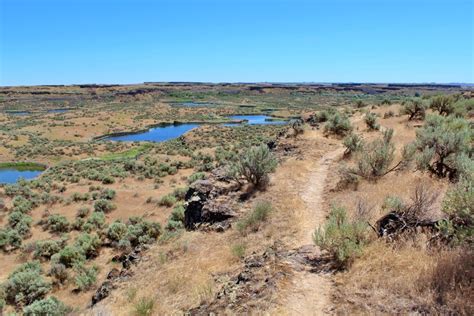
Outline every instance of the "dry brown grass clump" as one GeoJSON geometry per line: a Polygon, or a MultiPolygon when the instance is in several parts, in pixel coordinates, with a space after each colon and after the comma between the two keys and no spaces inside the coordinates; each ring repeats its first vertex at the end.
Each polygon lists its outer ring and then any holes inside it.
{"type": "Polygon", "coordinates": [[[422,276],[419,281],[422,283],[422,290],[431,292],[436,305],[441,311],[452,312],[468,315],[474,315],[474,252],[470,249],[456,249],[440,252],[437,257],[436,264],[429,272],[426,276],[422,276]]]}
{"type": "Polygon", "coordinates": [[[473,262],[474,252],[460,249],[448,249],[444,250],[426,249],[421,245],[425,244],[421,239],[417,243],[406,243],[402,246],[396,248],[382,241],[376,242],[367,247],[362,256],[353,264],[349,270],[335,277],[336,283],[335,301],[339,302],[338,311],[344,313],[348,312],[371,313],[375,312],[388,314],[417,312],[421,313],[473,315],[474,309],[473,262]]]}

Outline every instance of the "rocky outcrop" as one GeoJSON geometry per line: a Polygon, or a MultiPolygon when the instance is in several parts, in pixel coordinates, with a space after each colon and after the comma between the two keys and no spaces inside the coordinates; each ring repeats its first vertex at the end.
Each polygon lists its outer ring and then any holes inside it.
{"type": "Polygon", "coordinates": [[[259,254],[254,253],[245,259],[243,267],[231,275],[217,277],[216,282],[221,284],[221,288],[213,299],[187,311],[189,315],[195,315],[226,314],[230,311],[234,314],[250,314],[254,311],[256,306],[263,309],[270,305],[271,299],[277,290],[277,283],[288,276],[282,268],[275,268],[281,263],[280,251],[277,247],[273,246],[263,253],[259,254]]]}
{"type": "Polygon", "coordinates": [[[138,263],[142,256],[142,252],[147,249],[142,246],[138,246],[130,252],[115,256],[111,261],[122,263],[122,269],[112,268],[107,275],[106,279],[100,286],[93,295],[91,301],[91,307],[109,296],[112,290],[116,288],[118,282],[126,280],[133,274],[130,269],[132,265],[138,263]]]}
{"type": "Polygon", "coordinates": [[[232,197],[226,195],[231,191],[231,187],[227,184],[214,180],[207,179],[209,180],[199,180],[193,183],[188,190],[185,196],[185,228],[191,230],[203,225],[209,228],[212,226],[218,230],[222,230],[229,226],[228,220],[235,216],[232,197]]]}

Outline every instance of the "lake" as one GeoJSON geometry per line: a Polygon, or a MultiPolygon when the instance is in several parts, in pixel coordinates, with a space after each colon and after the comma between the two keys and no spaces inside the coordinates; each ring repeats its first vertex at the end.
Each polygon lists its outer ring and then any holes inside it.
{"type": "MultiPolygon", "coordinates": [[[[271,116],[263,115],[236,115],[234,116],[229,116],[230,119],[235,120],[243,120],[247,121],[243,124],[256,125],[280,125],[288,123],[286,122],[288,121],[274,120],[271,116]]],[[[241,124],[231,123],[229,124],[225,124],[225,126],[238,126],[241,124]]]]}
{"type": "Polygon", "coordinates": [[[148,130],[143,132],[126,134],[123,135],[111,136],[104,138],[104,140],[121,141],[139,141],[162,142],[171,139],[176,138],[182,135],[190,130],[199,126],[201,124],[177,124],[175,125],[170,125],[151,128],[148,130]]]}
{"type": "Polygon", "coordinates": [[[28,180],[35,178],[40,175],[43,171],[37,170],[19,170],[15,168],[4,168],[0,169],[0,183],[5,184],[11,184],[16,182],[21,178],[28,180]]]}
{"type": "MultiPolygon", "coordinates": [[[[162,142],[168,140],[176,138],[193,129],[201,125],[196,123],[187,123],[183,124],[170,125],[154,127],[142,132],[132,133],[128,133],[121,135],[113,135],[102,138],[101,140],[118,141],[127,141],[131,142],[136,141],[162,142]]],[[[229,116],[230,119],[235,120],[246,120],[245,124],[254,125],[279,125],[287,123],[286,121],[270,121],[271,117],[266,115],[237,115],[235,116],[229,116]]],[[[230,127],[237,126],[245,126],[244,124],[236,123],[227,123],[221,125],[230,127]]]]}

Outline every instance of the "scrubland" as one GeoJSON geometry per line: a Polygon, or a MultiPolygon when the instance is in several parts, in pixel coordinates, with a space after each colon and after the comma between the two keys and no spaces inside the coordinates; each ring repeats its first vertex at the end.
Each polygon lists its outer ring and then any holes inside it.
{"type": "Polygon", "coordinates": [[[473,139],[474,91],[462,87],[410,86],[223,85],[149,84],[134,86],[58,86],[2,88],[0,108],[0,169],[15,163],[37,163],[48,168],[36,179],[0,186],[0,308],[5,314],[97,315],[230,314],[450,314],[469,315],[474,312],[473,281],[473,139]],[[105,134],[143,130],[158,123],[201,122],[200,126],[179,137],[163,142],[114,142],[99,138],[105,134]],[[267,114],[288,124],[226,126],[229,114],[267,114]],[[25,111],[28,115],[15,115],[13,111],[25,111]],[[47,112],[53,109],[68,110],[64,112],[47,112]]]}

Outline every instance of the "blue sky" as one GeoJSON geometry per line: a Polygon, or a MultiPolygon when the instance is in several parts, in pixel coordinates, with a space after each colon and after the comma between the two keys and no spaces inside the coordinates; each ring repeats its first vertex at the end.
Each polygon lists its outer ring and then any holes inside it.
{"type": "Polygon", "coordinates": [[[94,83],[137,83],[147,81],[276,82],[474,82],[473,32],[473,1],[469,0],[285,0],[155,0],[0,0],[0,85],[20,85],[94,83]]]}

